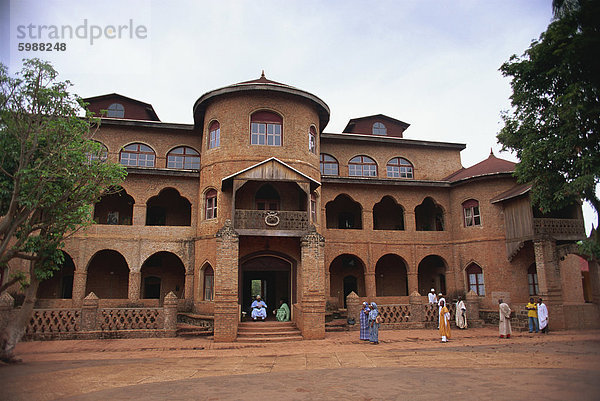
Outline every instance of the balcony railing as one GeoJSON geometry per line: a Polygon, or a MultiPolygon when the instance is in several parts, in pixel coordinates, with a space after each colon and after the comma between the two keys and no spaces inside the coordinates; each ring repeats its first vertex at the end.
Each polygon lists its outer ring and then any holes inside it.
{"type": "Polygon", "coordinates": [[[534,234],[537,235],[549,236],[561,240],[573,240],[584,239],[586,235],[585,234],[584,222],[580,219],[568,219],[546,218],[533,218],[534,228],[534,234]]]}
{"type": "Polygon", "coordinates": [[[309,227],[309,216],[308,212],[302,211],[276,211],[254,210],[239,210],[235,210],[234,227],[241,230],[256,230],[285,231],[307,231],[309,227]]]}

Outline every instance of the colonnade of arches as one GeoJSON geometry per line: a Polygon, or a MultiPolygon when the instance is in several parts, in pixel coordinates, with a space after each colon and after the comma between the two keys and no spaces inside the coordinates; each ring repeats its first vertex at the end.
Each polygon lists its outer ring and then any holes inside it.
{"type": "MultiPolygon", "coordinates": [[[[325,207],[326,215],[326,227],[329,229],[363,229],[362,205],[347,194],[340,194],[334,200],[327,203],[325,207]]],[[[385,195],[380,201],[373,205],[373,230],[406,230],[405,217],[405,208],[400,204],[390,195],[385,195]]],[[[444,214],[444,209],[431,197],[425,197],[423,201],[414,208],[415,222],[415,231],[445,231],[444,214]]]]}
{"type": "MultiPolygon", "coordinates": [[[[146,205],[145,225],[150,226],[191,226],[191,222],[192,206],[189,200],[181,195],[177,189],[168,187],[161,190],[157,195],[153,196],[147,200],[146,205]]],[[[94,206],[94,221],[99,224],[120,225],[129,225],[133,224],[135,199],[123,188],[116,188],[115,190],[101,198],[94,206]]]]}
{"type": "Polygon", "coordinates": [[[101,299],[159,299],[161,302],[165,295],[172,291],[180,299],[185,297],[186,279],[186,270],[184,264],[178,256],[171,252],[163,251],[156,252],[151,255],[143,262],[139,271],[133,271],[122,254],[116,250],[105,249],[97,252],[90,258],[85,268],[77,268],[71,256],[63,251],[64,260],[54,273],[53,277],[40,283],[37,294],[37,299],[69,299],[80,298],[92,292],[101,299]]]}

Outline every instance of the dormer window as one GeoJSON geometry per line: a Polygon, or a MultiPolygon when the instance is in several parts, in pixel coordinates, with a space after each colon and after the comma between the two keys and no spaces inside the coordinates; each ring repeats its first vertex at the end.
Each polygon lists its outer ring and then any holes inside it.
{"type": "Polygon", "coordinates": [[[387,135],[387,130],[384,124],[379,122],[377,122],[373,124],[372,133],[374,135],[387,135]]]}
{"type": "Polygon", "coordinates": [[[108,107],[107,112],[107,117],[114,118],[124,118],[124,107],[122,104],[118,103],[113,103],[108,107]]]}

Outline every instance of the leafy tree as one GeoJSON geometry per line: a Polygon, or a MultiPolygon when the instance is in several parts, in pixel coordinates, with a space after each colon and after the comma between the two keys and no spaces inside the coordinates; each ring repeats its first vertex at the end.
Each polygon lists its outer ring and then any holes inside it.
{"type": "Polygon", "coordinates": [[[65,239],[82,227],[92,223],[92,206],[108,189],[122,182],[126,173],[122,166],[102,160],[102,146],[91,139],[99,122],[86,111],[85,117],[80,117],[83,103],[80,98],[68,92],[71,83],[56,80],[58,74],[50,64],[37,59],[25,60],[21,72],[15,77],[10,77],[5,66],[0,65],[0,181],[0,269],[6,268],[11,260],[22,259],[29,263],[29,274],[15,274],[0,289],[0,293],[19,281],[25,289],[25,301],[16,318],[10,321],[0,334],[0,360],[13,361],[14,347],[23,335],[32,311],[39,282],[52,276],[62,261],[61,248],[65,239]]]}
{"type": "MultiPolygon", "coordinates": [[[[513,93],[511,97],[512,110],[503,114],[504,126],[498,136],[498,141],[507,149],[515,151],[520,160],[515,169],[519,182],[532,182],[532,201],[543,211],[557,210],[582,197],[592,205],[596,212],[600,212],[600,201],[595,189],[600,180],[600,56],[600,1],[588,0],[555,0],[553,4],[555,13],[555,19],[537,41],[533,42],[521,57],[514,55],[500,69],[504,76],[510,77],[513,93]]],[[[585,248],[588,254],[600,257],[599,239],[594,230],[585,248]]]]}

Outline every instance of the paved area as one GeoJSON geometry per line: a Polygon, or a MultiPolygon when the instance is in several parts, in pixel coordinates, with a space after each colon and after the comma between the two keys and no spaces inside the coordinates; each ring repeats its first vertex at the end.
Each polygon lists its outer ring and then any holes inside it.
{"type": "Polygon", "coordinates": [[[494,328],[453,331],[453,338],[448,344],[441,344],[435,330],[380,331],[380,345],[375,346],[357,340],[358,332],[328,333],[325,340],[268,344],[216,343],[206,338],[194,338],[33,342],[19,344],[18,353],[24,362],[18,365],[0,365],[0,400],[131,400],[135,399],[154,400],[328,400],[337,399],[360,400],[420,400],[443,399],[478,400],[600,400],[600,331],[576,331],[553,332],[546,336],[518,332],[511,340],[499,339],[494,328]]]}

